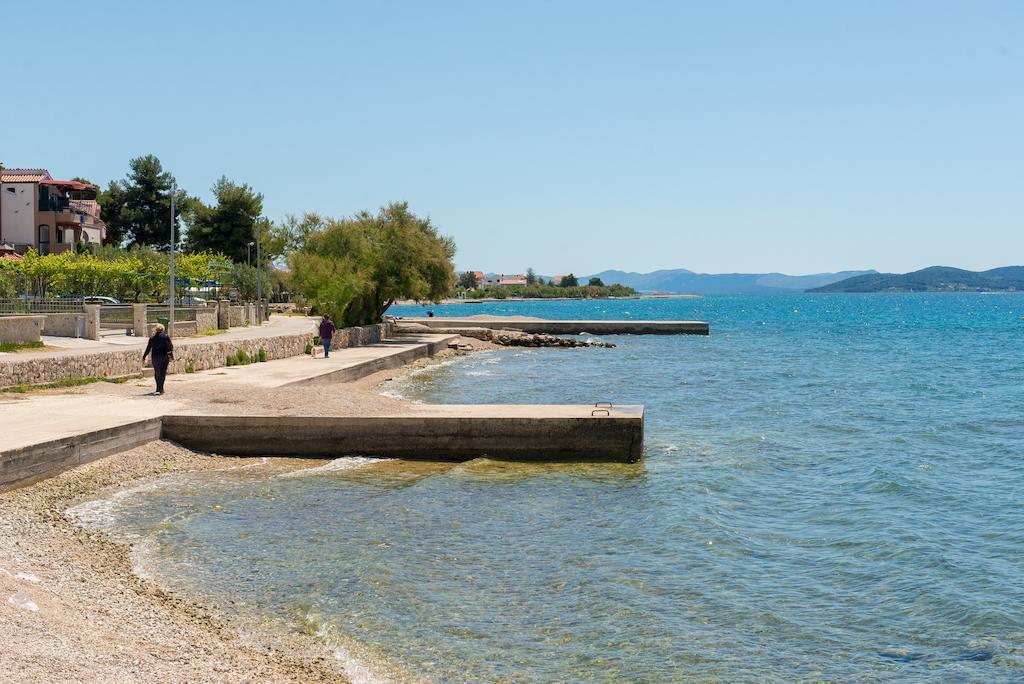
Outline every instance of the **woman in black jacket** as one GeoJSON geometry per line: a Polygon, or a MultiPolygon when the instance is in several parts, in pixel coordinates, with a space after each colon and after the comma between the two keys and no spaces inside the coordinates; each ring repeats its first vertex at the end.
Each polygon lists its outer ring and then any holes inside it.
{"type": "Polygon", "coordinates": [[[147,357],[152,352],[152,363],[156,384],[155,395],[164,395],[164,384],[169,364],[173,357],[173,344],[163,325],[157,323],[154,334],[150,338],[143,356],[143,363],[147,357]]]}

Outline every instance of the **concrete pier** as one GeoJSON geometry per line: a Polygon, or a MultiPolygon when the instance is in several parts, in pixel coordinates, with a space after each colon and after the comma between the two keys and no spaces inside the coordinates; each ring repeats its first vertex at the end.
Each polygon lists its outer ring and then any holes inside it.
{"type": "Polygon", "coordinates": [[[428,317],[424,318],[404,318],[399,320],[399,326],[403,323],[414,323],[440,330],[471,327],[495,329],[517,330],[527,333],[534,333],[554,335],[576,335],[586,333],[597,335],[617,335],[621,334],[640,335],[660,334],[665,335],[681,335],[686,334],[709,335],[709,323],[702,321],[644,321],[620,320],[531,320],[512,317],[505,319],[497,317],[483,319],[474,317],[460,318],[449,318],[428,317]]]}
{"type": "Polygon", "coordinates": [[[192,449],[221,454],[256,456],[294,456],[329,458],[347,455],[362,455],[429,460],[462,461],[480,457],[533,461],[555,461],[559,460],[633,462],[641,460],[643,443],[643,406],[626,406],[603,410],[589,406],[503,405],[434,406],[428,415],[368,416],[356,417],[234,416],[164,416],[162,436],[192,449]]]}

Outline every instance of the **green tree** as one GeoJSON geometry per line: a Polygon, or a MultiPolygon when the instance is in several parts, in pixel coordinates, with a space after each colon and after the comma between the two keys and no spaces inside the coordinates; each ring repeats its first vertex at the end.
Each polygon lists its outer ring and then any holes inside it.
{"type": "Polygon", "coordinates": [[[531,267],[526,270],[526,277],[527,285],[533,285],[538,283],[538,278],[533,268],[531,267]]]}
{"type": "Polygon", "coordinates": [[[300,217],[293,215],[287,215],[284,221],[280,224],[275,226],[275,230],[285,241],[285,250],[289,252],[301,250],[305,243],[307,237],[312,233],[323,230],[326,226],[326,219],[319,214],[306,212],[300,217]]]}
{"type": "Polygon", "coordinates": [[[479,284],[479,280],[475,272],[471,271],[466,271],[459,275],[458,281],[458,285],[467,290],[472,290],[477,288],[479,284]]]}
{"type": "Polygon", "coordinates": [[[350,219],[324,220],[323,228],[307,234],[301,249],[289,255],[293,284],[320,313],[327,313],[345,325],[365,325],[380,322],[385,311],[399,298],[437,302],[450,294],[456,280],[452,259],[456,247],[450,238],[440,235],[429,219],[420,218],[410,211],[407,203],[393,203],[376,213],[362,212],[350,219]]]}
{"type": "Polygon", "coordinates": [[[560,282],[559,281],[559,286],[565,288],[572,287],[576,287],[579,285],[577,277],[571,273],[562,278],[560,282]]]}
{"type": "Polygon", "coordinates": [[[242,262],[233,264],[230,275],[227,279],[229,281],[224,284],[224,288],[229,291],[232,287],[237,290],[239,299],[250,301],[256,299],[257,287],[257,271],[255,267],[242,262]]]}
{"type": "Polygon", "coordinates": [[[601,278],[595,277],[591,277],[588,282],[588,286],[597,287],[603,287],[605,286],[601,278]]]}
{"type": "MultiPolygon", "coordinates": [[[[170,173],[164,170],[158,158],[152,154],[130,160],[130,170],[126,178],[120,181],[111,181],[106,189],[97,192],[97,200],[101,206],[102,217],[107,226],[106,243],[113,245],[150,245],[164,250],[169,243],[170,229],[170,199],[174,178],[170,173]]],[[[191,201],[183,191],[179,189],[174,217],[179,217],[191,201]]],[[[179,242],[182,236],[177,234],[179,242]]]]}
{"type": "Polygon", "coordinates": [[[263,209],[263,195],[255,192],[248,184],[238,184],[223,176],[211,187],[217,202],[215,206],[208,206],[196,200],[190,206],[187,246],[191,251],[206,250],[223,253],[237,263],[247,261],[248,242],[255,242],[259,230],[269,233],[269,224],[257,225],[263,209]]]}

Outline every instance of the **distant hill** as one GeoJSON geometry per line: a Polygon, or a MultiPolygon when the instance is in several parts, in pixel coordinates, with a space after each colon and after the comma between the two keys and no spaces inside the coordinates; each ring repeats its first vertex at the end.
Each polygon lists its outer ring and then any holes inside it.
{"type": "Polygon", "coordinates": [[[836,273],[822,273],[810,275],[794,276],[779,273],[753,274],[732,273],[728,274],[704,274],[682,269],[674,269],[643,273],[638,273],[610,270],[580,278],[582,282],[591,277],[600,277],[606,284],[617,283],[631,287],[642,292],[657,292],[707,294],[766,294],[786,292],[801,292],[810,288],[815,288],[860,275],[877,273],[873,271],[847,271],[836,273]]]}
{"type": "Polygon", "coordinates": [[[935,266],[904,274],[893,274],[877,273],[861,275],[810,289],[807,292],[820,293],[865,292],[939,292],[962,291],[1024,291],[1024,266],[1010,266],[979,272],[941,266],[935,266]]]}

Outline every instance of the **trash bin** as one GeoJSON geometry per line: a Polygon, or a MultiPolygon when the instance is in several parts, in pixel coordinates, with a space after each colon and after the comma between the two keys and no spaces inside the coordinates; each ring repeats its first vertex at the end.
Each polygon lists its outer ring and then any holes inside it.
{"type": "Polygon", "coordinates": [[[169,336],[170,332],[169,325],[169,317],[157,317],[157,321],[164,326],[165,330],[169,336]]]}

